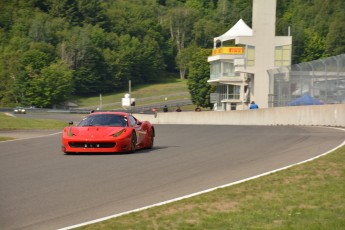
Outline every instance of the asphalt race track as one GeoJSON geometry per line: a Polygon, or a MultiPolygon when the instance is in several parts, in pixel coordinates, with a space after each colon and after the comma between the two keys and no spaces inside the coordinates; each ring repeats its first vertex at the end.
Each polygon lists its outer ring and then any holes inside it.
{"type": "Polygon", "coordinates": [[[232,182],[305,160],[325,152],[341,144],[345,139],[345,132],[338,129],[315,127],[277,126],[224,126],[206,125],[202,126],[184,125],[157,125],[155,147],[151,150],[144,150],[131,154],[98,154],[64,155],[60,150],[61,135],[56,135],[5,142],[0,142],[0,229],[55,229],[69,226],[134,209],[193,193],[232,182]]]}

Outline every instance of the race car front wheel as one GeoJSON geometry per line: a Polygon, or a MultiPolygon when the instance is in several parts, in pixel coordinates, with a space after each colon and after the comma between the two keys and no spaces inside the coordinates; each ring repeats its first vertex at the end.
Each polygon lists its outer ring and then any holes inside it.
{"type": "Polygon", "coordinates": [[[137,139],[136,134],[137,133],[133,132],[131,138],[131,145],[130,152],[134,153],[136,151],[137,139]]]}

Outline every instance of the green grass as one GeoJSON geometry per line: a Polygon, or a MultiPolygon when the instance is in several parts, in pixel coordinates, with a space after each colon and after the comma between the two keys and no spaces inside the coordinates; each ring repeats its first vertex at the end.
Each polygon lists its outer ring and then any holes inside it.
{"type": "Polygon", "coordinates": [[[329,229],[336,230],[345,229],[345,145],[332,153],[311,162],[292,167],[292,168],[239,184],[188,199],[130,214],[99,223],[78,228],[87,230],[102,229],[122,229],[148,230],[153,229],[181,229],[185,230],[214,229],[302,229],[306,230],[329,229]]]}
{"type": "Polygon", "coordinates": [[[10,137],[0,137],[0,142],[3,141],[13,140],[16,138],[10,137]]]}
{"type": "MultiPolygon", "coordinates": [[[[170,100],[176,100],[185,98],[189,98],[189,92],[187,86],[187,80],[183,80],[174,78],[167,78],[163,82],[154,84],[137,86],[133,85],[131,91],[132,91],[131,96],[132,98],[136,98],[138,104],[142,106],[146,104],[150,104],[164,101],[166,96],[170,100]],[[147,98],[147,100],[141,101],[139,100],[147,98]]],[[[121,108],[121,100],[128,91],[129,90],[125,90],[115,93],[102,95],[102,101],[103,109],[116,109],[121,108]]],[[[79,105],[79,108],[88,107],[99,107],[100,103],[100,97],[101,96],[97,95],[93,97],[83,98],[79,98],[74,101],[79,105]]]]}
{"type": "Polygon", "coordinates": [[[29,129],[48,130],[61,129],[66,126],[66,122],[62,121],[53,120],[47,119],[34,119],[22,118],[14,117],[7,115],[3,113],[0,113],[0,130],[31,130],[29,129]]]}

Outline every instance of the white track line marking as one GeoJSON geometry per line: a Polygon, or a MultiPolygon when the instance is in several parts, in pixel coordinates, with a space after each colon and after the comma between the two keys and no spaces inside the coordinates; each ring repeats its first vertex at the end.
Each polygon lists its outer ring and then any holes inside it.
{"type": "Polygon", "coordinates": [[[261,177],[270,174],[290,168],[297,165],[303,164],[307,162],[309,162],[326,155],[345,145],[345,140],[343,143],[336,147],[322,154],[304,161],[287,166],[274,170],[261,174],[241,180],[227,184],[212,188],[191,194],[173,199],[158,203],[147,206],[132,210],[120,213],[105,217],[86,222],[71,226],[59,229],[57,230],[68,230],[80,227],[87,225],[96,223],[100,222],[132,213],[137,212],[148,209],[154,207],[160,206],[185,199],[206,193],[214,191],[218,189],[228,187],[261,177]]]}

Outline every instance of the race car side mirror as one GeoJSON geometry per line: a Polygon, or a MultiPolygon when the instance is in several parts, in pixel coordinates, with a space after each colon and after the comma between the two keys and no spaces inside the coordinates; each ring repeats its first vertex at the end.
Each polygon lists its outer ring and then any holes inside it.
{"type": "Polygon", "coordinates": [[[71,121],[67,124],[69,124],[69,126],[73,125],[73,121],[71,121]]]}

